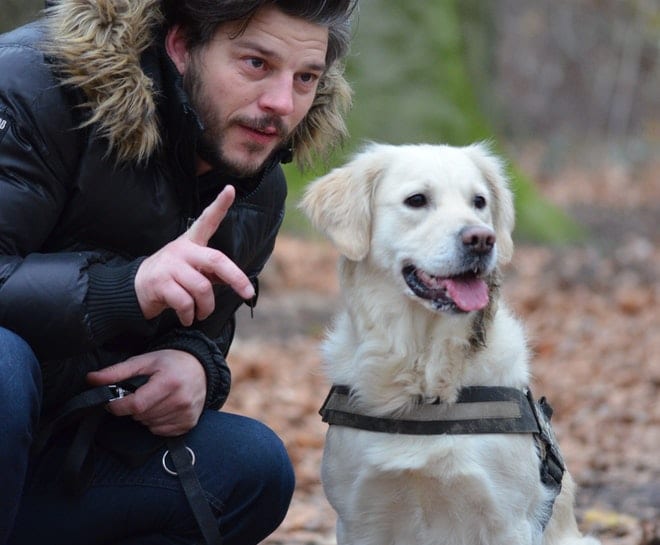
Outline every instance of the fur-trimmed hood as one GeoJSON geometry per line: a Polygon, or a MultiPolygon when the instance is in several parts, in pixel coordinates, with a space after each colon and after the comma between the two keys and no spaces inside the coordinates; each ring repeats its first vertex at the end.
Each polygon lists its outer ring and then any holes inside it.
{"type": "MultiPolygon", "coordinates": [[[[53,58],[65,84],[80,88],[86,97],[85,107],[89,108],[91,114],[85,125],[97,125],[99,134],[108,140],[109,150],[120,161],[143,161],[159,148],[161,141],[153,81],[145,74],[140,65],[141,54],[152,45],[163,22],[159,0],[59,0],[50,4],[46,11],[48,38],[45,46],[48,54],[53,58]]],[[[347,136],[344,117],[351,104],[351,90],[343,75],[343,68],[335,63],[322,78],[312,107],[293,135],[294,160],[301,166],[309,166],[317,155],[323,156],[347,136]]]]}

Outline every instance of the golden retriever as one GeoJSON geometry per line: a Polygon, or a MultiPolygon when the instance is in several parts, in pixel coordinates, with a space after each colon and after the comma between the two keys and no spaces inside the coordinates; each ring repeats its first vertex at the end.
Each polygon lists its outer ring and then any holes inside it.
{"type": "MultiPolygon", "coordinates": [[[[545,447],[534,433],[464,432],[409,432],[406,426],[477,407],[479,425],[498,416],[481,407],[496,407],[497,403],[459,405],[459,399],[467,387],[504,387],[527,396],[529,354],[522,326],[498,297],[499,271],[512,257],[513,202],[501,161],[483,144],[468,146],[370,144],[347,164],[312,182],[299,205],[316,228],[324,232],[340,252],[339,275],[344,305],[322,345],[325,370],[333,384],[345,387],[342,411],[347,411],[349,420],[329,425],[320,473],[326,496],[337,514],[337,541],[339,545],[447,545],[598,544],[596,539],[579,534],[573,510],[575,485],[567,471],[557,479],[558,494],[539,477],[545,447]],[[350,424],[354,412],[367,421],[394,425],[393,431],[350,424]]],[[[442,425],[453,426],[465,415],[448,417],[442,425]]]]}

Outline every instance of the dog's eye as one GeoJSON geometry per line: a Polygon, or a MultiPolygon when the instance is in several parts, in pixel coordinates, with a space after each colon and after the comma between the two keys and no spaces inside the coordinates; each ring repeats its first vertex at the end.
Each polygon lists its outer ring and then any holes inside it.
{"type": "Polygon", "coordinates": [[[404,201],[406,205],[413,208],[418,208],[423,207],[428,203],[426,196],[423,194],[416,194],[409,197],[404,201]]]}
{"type": "Polygon", "coordinates": [[[475,195],[473,199],[473,203],[474,207],[478,209],[482,209],[486,207],[487,202],[485,197],[481,195],[475,195]]]}

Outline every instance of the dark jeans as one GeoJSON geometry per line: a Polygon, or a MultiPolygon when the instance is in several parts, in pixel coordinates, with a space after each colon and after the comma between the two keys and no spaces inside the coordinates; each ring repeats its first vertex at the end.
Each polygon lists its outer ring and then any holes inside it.
{"type": "Polygon", "coordinates": [[[4,545],[15,518],[27,469],[29,452],[38,422],[41,396],[41,375],[38,362],[27,344],[20,338],[6,329],[0,328],[0,545],[4,545]]]}
{"type": "MultiPolygon", "coordinates": [[[[138,468],[126,466],[112,454],[99,449],[95,451],[94,472],[91,485],[80,497],[66,494],[56,479],[66,451],[64,441],[56,442],[45,454],[32,461],[13,531],[7,543],[11,545],[101,545],[144,545],[197,544],[201,542],[195,521],[177,477],[167,473],[162,466],[163,448],[138,468]]],[[[293,492],[294,476],[290,461],[281,441],[271,430],[256,420],[232,414],[207,410],[202,415],[198,424],[186,437],[186,444],[194,451],[196,458],[195,469],[218,521],[224,545],[243,545],[256,544],[272,532],[284,518],[293,492]]],[[[18,498],[22,476],[17,472],[6,476],[10,482],[0,493],[13,489],[13,502],[18,498]]],[[[5,454],[4,441],[0,446],[1,456],[16,465],[16,451],[5,454]]],[[[6,368],[4,349],[0,348],[0,371],[6,368]]],[[[18,358],[25,363],[30,360],[27,350],[18,358]]],[[[13,405],[11,415],[19,415],[18,405],[13,405]]],[[[1,348],[4,337],[0,337],[1,348]]]]}

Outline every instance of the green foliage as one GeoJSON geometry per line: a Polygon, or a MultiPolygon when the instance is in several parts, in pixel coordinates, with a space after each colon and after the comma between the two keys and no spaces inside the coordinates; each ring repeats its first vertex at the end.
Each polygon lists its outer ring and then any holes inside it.
{"type": "MultiPolygon", "coordinates": [[[[352,152],[365,141],[378,141],[396,144],[422,142],[463,145],[482,140],[496,141],[496,131],[491,125],[492,113],[487,102],[489,52],[492,48],[492,30],[489,26],[489,4],[477,1],[445,0],[433,3],[420,0],[361,0],[351,56],[347,64],[347,76],[355,91],[355,104],[348,121],[352,140],[346,152],[352,152]]],[[[523,238],[548,242],[560,242],[574,238],[581,231],[567,216],[541,198],[532,181],[514,168],[511,173],[517,206],[517,235],[523,238]]],[[[292,205],[298,200],[307,181],[320,172],[301,174],[288,169],[292,205]]],[[[298,230],[305,225],[291,205],[286,226],[298,230]]],[[[346,157],[340,153],[335,156],[337,164],[346,157]]]]}
{"type": "Polygon", "coordinates": [[[489,137],[490,132],[478,110],[464,60],[460,20],[454,2],[448,0],[431,4],[420,0],[403,3],[397,0],[364,0],[361,7],[352,56],[348,65],[347,75],[354,85],[356,96],[356,108],[351,119],[352,132],[362,138],[383,139],[391,143],[404,143],[424,141],[449,143],[458,145],[489,137]]]}

